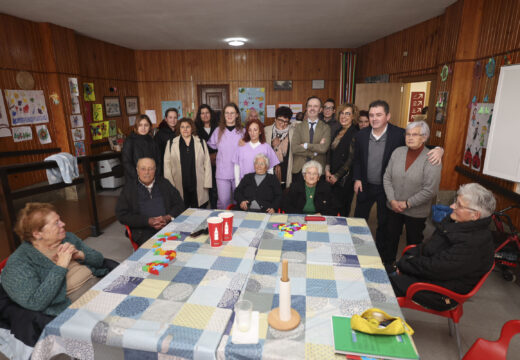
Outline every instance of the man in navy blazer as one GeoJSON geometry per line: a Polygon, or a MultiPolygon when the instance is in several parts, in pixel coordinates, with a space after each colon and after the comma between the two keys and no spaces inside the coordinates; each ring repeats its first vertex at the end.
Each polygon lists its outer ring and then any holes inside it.
{"type": "MultiPolygon", "coordinates": [[[[405,130],[389,123],[391,116],[388,103],[382,100],[376,100],[369,105],[369,116],[370,126],[359,131],[356,135],[353,172],[354,186],[354,191],[357,195],[356,207],[354,216],[368,219],[373,204],[377,202],[377,213],[378,225],[376,233],[376,246],[381,254],[385,240],[384,235],[387,215],[386,196],[383,185],[383,176],[392,153],[397,148],[405,145],[405,130]]],[[[444,150],[440,148],[435,148],[428,153],[431,163],[440,163],[444,150]]],[[[392,272],[394,268],[394,264],[385,264],[387,271],[392,272]]]]}

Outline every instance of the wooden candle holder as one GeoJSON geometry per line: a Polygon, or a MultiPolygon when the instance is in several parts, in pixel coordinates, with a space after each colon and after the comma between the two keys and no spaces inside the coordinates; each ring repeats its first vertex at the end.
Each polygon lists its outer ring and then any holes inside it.
{"type": "MultiPolygon", "coordinates": [[[[280,312],[280,307],[271,310],[268,316],[268,321],[269,325],[275,329],[284,331],[291,330],[297,327],[301,320],[300,316],[298,312],[292,308],[290,308],[290,316],[289,320],[285,321],[281,319],[280,312]]],[[[289,292],[283,294],[289,297],[289,307],[291,298],[290,289],[290,281],[288,277],[288,260],[283,260],[282,265],[282,276],[280,280],[280,303],[282,300],[282,291],[289,292]],[[282,284],[288,284],[285,286],[282,284]]],[[[286,315],[289,309],[285,306],[286,315]]],[[[282,306],[281,302],[280,304],[281,308],[282,306]]]]}

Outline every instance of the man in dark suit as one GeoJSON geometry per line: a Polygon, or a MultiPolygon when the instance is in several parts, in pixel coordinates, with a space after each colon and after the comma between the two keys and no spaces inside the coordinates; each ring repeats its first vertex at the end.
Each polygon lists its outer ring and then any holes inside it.
{"type": "MultiPolygon", "coordinates": [[[[376,100],[369,105],[369,115],[370,127],[360,130],[356,135],[353,172],[354,186],[354,191],[357,195],[356,207],[354,216],[368,219],[373,204],[377,202],[377,213],[378,225],[376,233],[376,245],[380,254],[383,248],[387,214],[386,197],[383,185],[383,176],[392,153],[397,148],[405,145],[405,130],[389,123],[391,116],[388,103],[382,100],[376,100]]],[[[443,148],[435,148],[428,153],[431,164],[440,163],[443,152],[443,148]]],[[[393,272],[394,264],[385,264],[387,271],[393,272]]]]}
{"type": "Polygon", "coordinates": [[[175,217],[182,213],[185,209],[184,202],[178,190],[167,180],[162,177],[155,177],[156,168],[154,159],[149,158],[140,158],[137,164],[137,171],[138,179],[126,183],[117,202],[116,209],[116,214],[117,218],[121,223],[130,227],[132,234],[132,238],[137,244],[141,245],[171,221],[175,217]]]}

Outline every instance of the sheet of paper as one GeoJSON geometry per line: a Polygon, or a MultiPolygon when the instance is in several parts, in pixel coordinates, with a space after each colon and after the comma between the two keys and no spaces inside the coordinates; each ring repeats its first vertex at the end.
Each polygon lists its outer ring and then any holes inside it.
{"type": "Polygon", "coordinates": [[[275,111],[276,109],[275,105],[267,105],[266,107],[267,117],[270,118],[274,118],[275,116],[275,111]]]}
{"type": "Polygon", "coordinates": [[[157,123],[156,111],[154,110],[146,110],[145,113],[150,119],[153,125],[157,123]]]}

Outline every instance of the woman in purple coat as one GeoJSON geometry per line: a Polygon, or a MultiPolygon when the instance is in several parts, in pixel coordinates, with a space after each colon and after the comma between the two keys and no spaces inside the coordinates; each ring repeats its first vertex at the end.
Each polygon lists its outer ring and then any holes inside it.
{"type": "Polygon", "coordinates": [[[238,186],[239,182],[246,174],[255,172],[254,161],[257,154],[264,154],[268,159],[270,164],[269,173],[273,174],[273,167],[278,165],[279,163],[278,157],[270,145],[266,141],[264,129],[264,126],[260,120],[256,119],[251,119],[246,125],[246,131],[243,139],[242,139],[245,144],[239,147],[233,158],[235,179],[236,186],[238,186]]]}
{"type": "Polygon", "coordinates": [[[206,145],[218,151],[216,161],[216,180],[218,196],[217,208],[224,209],[233,202],[233,193],[236,187],[234,176],[234,165],[232,160],[238,149],[238,143],[245,133],[241,121],[240,114],[237,104],[230,103],[225,106],[220,119],[218,130],[214,131],[206,145]]]}

